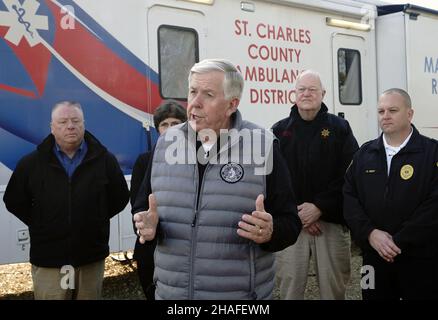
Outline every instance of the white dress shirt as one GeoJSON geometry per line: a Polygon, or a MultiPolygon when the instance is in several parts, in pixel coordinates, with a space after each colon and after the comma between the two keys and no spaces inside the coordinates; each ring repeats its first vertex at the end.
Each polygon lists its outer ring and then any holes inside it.
{"type": "Polygon", "coordinates": [[[391,163],[393,156],[399,152],[409,141],[412,135],[413,131],[412,127],[411,130],[411,131],[407,138],[406,138],[400,146],[396,147],[394,147],[388,144],[385,138],[385,134],[383,134],[383,141],[386,153],[387,163],[387,173],[389,177],[389,175],[391,163]]]}

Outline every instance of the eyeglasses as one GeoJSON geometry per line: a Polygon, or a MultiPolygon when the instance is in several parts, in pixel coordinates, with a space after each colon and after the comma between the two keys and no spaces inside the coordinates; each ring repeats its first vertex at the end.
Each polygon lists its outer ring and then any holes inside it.
{"type": "Polygon", "coordinates": [[[304,87],[298,87],[297,89],[296,87],[296,92],[300,94],[303,94],[306,90],[310,91],[308,92],[313,95],[314,94],[321,90],[320,89],[315,87],[308,87],[310,88],[304,87]]]}

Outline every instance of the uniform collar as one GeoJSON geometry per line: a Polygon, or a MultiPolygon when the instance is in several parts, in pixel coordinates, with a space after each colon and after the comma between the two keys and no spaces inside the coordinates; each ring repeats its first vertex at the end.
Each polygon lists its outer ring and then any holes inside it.
{"type": "MultiPolygon", "coordinates": [[[[289,120],[287,125],[286,128],[290,128],[294,122],[302,118],[301,117],[299,114],[297,105],[296,104],[292,106],[291,111],[289,116],[289,120]]],[[[322,101],[320,111],[319,109],[318,113],[313,121],[319,121],[323,118],[322,117],[328,113],[328,108],[322,101]]]]}
{"type": "MultiPolygon", "coordinates": [[[[418,152],[422,150],[423,150],[423,146],[420,139],[419,139],[421,135],[413,124],[411,124],[412,128],[412,132],[410,137],[406,144],[402,149],[406,152],[418,152]]],[[[374,140],[370,142],[370,149],[374,151],[381,151],[385,152],[385,146],[383,140],[383,133],[382,133],[379,138],[374,140]]]]}
{"type": "Polygon", "coordinates": [[[400,150],[406,146],[412,136],[413,130],[411,126],[411,131],[410,133],[402,143],[400,146],[396,147],[389,145],[387,142],[384,134],[382,134],[382,138],[383,144],[386,150],[392,151],[396,153],[400,150]]]}

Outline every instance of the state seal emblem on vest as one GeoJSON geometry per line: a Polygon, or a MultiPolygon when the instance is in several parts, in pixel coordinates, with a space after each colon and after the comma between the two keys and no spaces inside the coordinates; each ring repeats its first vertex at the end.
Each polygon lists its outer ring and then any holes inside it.
{"type": "Polygon", "coordinates": [[[220,171],[221,179],[228,183],[235,183],[241,180],[243,176],[244,172],[244,171],[241,165],[234,163],[230,163],[223,165],[220,171]]]}

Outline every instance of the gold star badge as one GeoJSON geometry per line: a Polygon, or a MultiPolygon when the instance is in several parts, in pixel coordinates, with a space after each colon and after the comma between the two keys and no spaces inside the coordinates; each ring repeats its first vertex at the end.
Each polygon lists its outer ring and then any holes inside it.
{"type": "Polygon", "coordinates": [[[321,132],[321,137],[326,138],[328,138],[330,134],[330,131],[327,129],[323,129],[321,132]]]}

